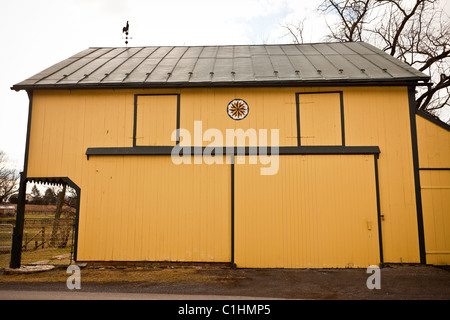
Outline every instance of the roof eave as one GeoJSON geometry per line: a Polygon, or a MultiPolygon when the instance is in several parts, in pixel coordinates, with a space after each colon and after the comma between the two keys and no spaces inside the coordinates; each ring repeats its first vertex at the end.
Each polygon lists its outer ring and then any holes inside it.
{"type": "Polygon", "coordinates": [[[281,87],[330,86],[396,86],[425,85],[429,81],[429,77],[416,77],[418,78],[374,79],[363,80],[359,79],[324,79],[302,80],[294,80],[246,81],[232,81],[188,82],[131,82],[123,83],[75,84],[17,84],[12,86],[11,89],[16,91],[25,90],[73,89],[139,89],[162,88],[176,88],[217,87],[281,87]]]}

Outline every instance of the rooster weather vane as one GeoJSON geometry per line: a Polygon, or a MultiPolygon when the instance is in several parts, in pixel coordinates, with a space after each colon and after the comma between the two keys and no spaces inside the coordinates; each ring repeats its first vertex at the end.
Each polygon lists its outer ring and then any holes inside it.
{"type": "Polygon", "coordinates": [[[122,33],[125,33],[125,44],[128,45],[128,39],[133,39],[130,37],[128,37],[129,33],[129,21],[127,21],[126,26],[122,28],[122,33]]]}

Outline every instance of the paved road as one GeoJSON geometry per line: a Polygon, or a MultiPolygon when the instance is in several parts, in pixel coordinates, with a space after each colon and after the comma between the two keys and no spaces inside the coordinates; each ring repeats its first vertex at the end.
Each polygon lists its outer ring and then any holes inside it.
{"type": "MultiPolygon", "coordinates": [[[[85,314],[81,307],[71,307],[55,309],[54,304],[55,300],[113,300],[113,307],[95,302],[88,312],[90,317],[115,317],[125,309],[131,315],[141,314],[148,318],[175,318],[184,318],[197,319],[208,318],[215,319],[232,318],[238,314],[241,319],[243,314],[269,319],[288,319],[295,315],[299,318],[305,317],[310,311],[323,315],[329,311],[335,316],[341,313],[345,316],[349,315],[374,316],[379,312],[380,317],[385,316],[387,309],[376,307],[372,304],[359,305],[352,302],[333,304],[329,307],[322,307],[314,300],[412,300],[410,305],[401,304],[389,309],[391,317],[410,318],[417,315],[418,310],[425,310],[429,305],[421,307],[419,300],[443,300],[444,304],[434,304],[432,308],[435,315],[447,311],[447,303],[450,299],[450,269],[424,266],[406,266],[381,269],[381,288],[371,290],[367,288],[366,282],[369,276],[365,270],[344,269],[296,270],[223,269],[211,270],[200,270],[185,275],[191,275],[191,280],[179,278],[169,280],[168,276],[179,274],[180,270],[162,270],[150,272],[153,277],[164,272],[165,276],[157,281],[119,282],[105,282],[85,281],[87,270],[82,272],[81,290],[69,290],[64,279],[57,281],[0,281],[0,304],[4,303],[5,308],[14,308],[23,319],[50,312],[58,312],[58,316],[69,316],[76,313],[85,314]],[[51,304],[46,306],[44,301],[40,301],[34,306],[15,308],[12,300],[48,300],[51,304]],[[126,309],[117,300],[127,300],[142,301],[126,309]]],[[[115,270],[119,272],[129,272],[129,270],[115,270]]]]}
{"type": "Polygon", "coordinates": [[[73,290],[75,291],[48,291],[26,290],[0,290],[0,300],[279,300],[275,298],[259,297],[237,296],[209,295],[191,295],[169,294],[148,293],[104,292],[89,292],[73,290]]]}

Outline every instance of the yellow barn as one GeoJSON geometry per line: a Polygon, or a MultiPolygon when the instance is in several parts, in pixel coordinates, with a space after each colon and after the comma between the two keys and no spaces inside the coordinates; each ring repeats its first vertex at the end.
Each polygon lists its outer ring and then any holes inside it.
{"type": "MultiPolygon", "coordinates": [[[[12,90],[26,90],[30,100],[25,160],[21,183],[22,198],[27,181],[65,183],[75,188],[78,194],[75,260],[91,263],[177,262],[194,263],[225,263],[238,268],[358,268],[387,263],[413,263],[450,264],[450,126],[428,115],[416,111],[414,99],[415,88],[428,82],[430,78],[369,44],[357,42],[294,45],[178,46],[110,48],[89,48],[13,86],[12,90]]],[[[18,210],[11,266],[19,266],[23,203],[18,210]]]]}

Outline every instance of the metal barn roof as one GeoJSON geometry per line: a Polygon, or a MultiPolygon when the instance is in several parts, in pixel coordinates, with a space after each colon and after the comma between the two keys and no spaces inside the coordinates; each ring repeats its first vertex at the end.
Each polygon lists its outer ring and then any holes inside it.
{"type": "Polygon", "coordinates": [[[13,86],[13,90],[49,88],[103,88],[107,87],[122,88],[131,87],[136,88],[188,86],[301,85],[334,84],[370,84],[427,81],[430,77],[371,45],[361,42],[341,43],[293,44],[275,45],[196,46],[173,46],[123,47],[108,48],[102,47],[90,48],[60,62],[37,74],[13,86]]]}

